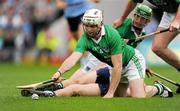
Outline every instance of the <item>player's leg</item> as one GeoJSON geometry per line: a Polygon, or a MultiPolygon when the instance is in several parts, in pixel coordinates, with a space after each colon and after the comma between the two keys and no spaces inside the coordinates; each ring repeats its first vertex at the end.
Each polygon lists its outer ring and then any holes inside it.
{"type": "Polygon", "coordinates": [[[82,69],[78,69],[70,78],[61,82],[63,85],[63,87],[66,87],[74,83],[75,80],[85,75],[86,72],[82,71],[82,69]]]}
{"type": "Polygon", "coordinates": [[[91,71],[90,73],[92,74],[87,74],[79,78],[78,82],[77,83],[79,84],[74,84],[67,87],[63,89],[61,89],[55,92],[58,96],[58,94],[61,95],[66,93],[67,95],[64,96],[70,95],[74,95],[78,94],[83,96],[87,95],[85,96],[96,96],[98,94],[98,95],[102,94],[100,95],[104,95],[106,94],[109,87],[110,77],[110,75],[109,68],[107,67],[104,68],[100,69],[96,71],[91,71]],[[98,91],[97,89],[97,85],[99,89],[98,91]],[[98,93],[99,91],[101,93],[98,93]],[[80,88],[77,88],[78,87],[80,88]],[[93,91],[90,91],[91,90],[93,91]]]}
{"type": "MultiPolygon", "coordinates": [[[[172,90],[166,86],[162,83],[158,81],[153,84],[155,85],[146,85],[144,84],[145,91],[146,95],[146,97],[152,97],[156,95],[160,95],[162,97],[172,97],[173,95],[172,90]]],[[[128,87],[124,95],[127,96],[131,96],[131,92],[129,87],[128,87]]]]}
{"type": "MultiPolygon", "coordinates": [[[[177,69],[179,69],[180,67],[180,60],[178,56],[170,49],[169,50],[168,46],[173,39],[177,36],[178,32],[166,32],[159,34],[155,36],[153,41],[152,50],[154,53],[160,57],[169,64],[176,68],[177,69]]],[[[171,22],[174,18],[175,14],[172,14],[164,13],[160,24],[158,29],[156,30],[161,30],[165,28],[168,28],[171,22]]]]}
{"type": "Polygon", "coordinates": [[[55,91],[56,96],[74,96],[78,95],[83,96],[100,96],[101,94],[101,92],[98,84],[94,83],[92,84],[82,84],[84,85],[80,84],[73,84],[63,89],[62,89],[55,91]]]}
{"type": "Polygon", "coordinates": [[[83,76],[79,78],[79,80],[83,80],[84,81],[79,81],[79,84],[74,84],[70,85],[67,87],[63,89],[60,89],[54,92],[50,91],[47,91],[51,96],[52,94],[53,93],[58,96],[70,96],[74,95],[91,96],[96,96],[102,94],[100,95],[104,95],[106,94],[109,87],[110,78],[110,74],[109,69],[108,67],[104,68],[103,68],[96,71],[91,71],[93,72],[92,74],[88,74],[83,76]],[[99,90],[97,90],[97,85],[99,88],[99,90]],[[99,92],[101,93],[98,93],[99,92]]]}
{"type": "Polygon", "coordinates": [[[99,69],[95,71],[88,72],[88,74],[82,76],[74,81],[75,84],[84,84],[95,83],[99,83],[104,84],[109,83],[110,79],[110,75],[109,68],[108,67],[104,67],[104,68],[99,69]]]}
{"type": "MultiPolygon", "coordinates": [[[[93,71],[88,72],[87,74],[83,74],[83,71],[81,70],[80,69],[78,73],[81,73],[82,75],[76,79],[75,80],[69,79],[65,80],[61,82],[57,83],[57,87],[59,87],[59,89],[62,89],[72,84],[84,84],[95,83],[97,79],[97,75],[99,75],[104,72],[101,72],[101,70],[93,71]]],[[[104,81],[103,79],[102,81],[104,81]]]]}
{"type": "Polygon", "coordinates": [[[173,95],[172,90],[159,81],[155,81],[154,85],[152,86],[149,85],[145,86],[146,95],[147,97],[151,97],[156,95],[160,95],[162,97],[172,97],[173,95]]]}
{"type": "Polygon", "coordinates": [[[49,95],[50,97],[57,96],[79,96],[77,95],[84,96],[100,96],[101,94],[101,90],[98,84],[94,83],[90,84],[74,84],[70,85],[63,89],[59,89],[55,91],[46,90],[46,91],[38,91],[34,92],[37,93],[39,95],[48,97],[49,95]]]}
{"type": "Polygon", "coordinates": [[[129,82],[129,88],[130,92],[129,90],[131,96],[134,97],[151,97],[155,95],[159,95],[165,97],[173,97],[172,92],[168,87],[163,84],[159,82],[154,82],[156,83],[152,86],[147,86],[144,84],[145,70],[145,62],[143,57],[136,49],[135,53],[136,51],[135,55],[132,59],[128,65],[125,69],[127,69],[126,74],[123,76],[127,76],[127,78],[129,82]]]}
{"type": "Polygon", "coordinates": [[[96,81],[97,75],[96,71],[90,71],[92,72],[88,72],[88,73],[73,81],[75,85],[76,84],[84,84],[95,83],[96,81]]]}
{"type": "Polygon", "coordinates": [[[66,87],[71,84],[81,84],[90,83],[94,83],[94,82],[96,78],[96,74],[95,73],[97,72],[91,72],[94,71],[98,68],[97,67],[99,68],[106,67],[106,65],[102,65],[102,62],[101,62],[95,57],[91,54],[89,54],[88,57],[88,62],[81,68],[76,71],[70,78],[71,79],[68,79],[60,83],[58,83],[61,89],[64,87],[66,87]],[[97,66],[101,65],[100,66],[100,67],[97,66]],[[93,75],[88,75],[91,74],[93,75]],[[86,75],[88,76],[85,76],[86,75]]]}
{"type": "MultiPolygon", "coordinates": [[[[169,43],[176,37],[177,33],[178,32],[167,32],[159,34],[154,37],[152,49],[154,53],[160,57],[165,61],[177,69],[180,68],[180,60],[176,54],[170,49],[168,47],[169,43]]],[[[163,28],[159,28],[156,30],[160,30],[163,28]]]]}
{"type": "Polygon", "coordinates": [[[80,69],[79,69],[76,71],[75,72],[72,76],[71,74],[71,77],[68,79],[75,80],[80,77],[87,73],[87,72],[82,71],[81,67],[80,69]]]}
{"type": "Polygon", "coordinates": [[[117,86],[116,90],[114,94],[114,97],[125,97],[130,96],[130,91],[128,90],[129,88],[128,89],[129,85],[128,83],[119,83],[118,88],[117,86]]]}
{"type": "Polygon", "coordinates": [[[146,97],[146,93],[144,87],[144,80],[142,79],[134,79],[130,81],[129,82],[129,86],[131,94],[131,97],[142,98],[146,97]]]}
{"type": "Polygon", "coordinates": [[[97,76],[96,71],[92,71],[87,73],[88,74],[83,74],[85,73],[81,70],[78,70],[78,72],[74,74],[76,75],[77,73],[78,78],[76,79],[68,79],[63,81],[56,84],[57,86],[58,87],[60,88],[58,89],[62,89],[72,84],[82,84],[95,83],[96,79],[97,76]]]}
{"type": "Polygon", "coordinates": [[[131,97],[142,98],[146,97],[145,89],[144,86],[145,70],[146,66],[145,64],[145,60],[141,53],[137,50],[135,50],[135,54],[129,62],[127,66],[124,68],[121,80],[121,83],[125,83],[128,82],[129,84],[129,90],[131,94],[130,95],[131,97]]]}
{"type": "MultiPolygon", "coordinates": [[[[109,80],[109,78],[108,74],[104,74],[103,76],[103,73],[109,73],[109,68],[108,70],[107,65],[105,65],[95,57],[91,54],[89,53],[88,57],[88,61],[81,70],[78,71],[78,73],[80,73],[81,76],[77,77],[79,78],[72,77],[75,78],[73,82],[76,84],[81,84],[94,83],[97,81],[95,80],[100,78],[102,77],[100,76],[104,77],[106,77],[102,79],[108,78],[109,80]],[[98,78],[97,77],[98,74],[98,78]],[[106,69],[103,69],[104,68],[106,69]]],[[[75,74],[75,75],[79,75],[80,74],[75,74]]]]}

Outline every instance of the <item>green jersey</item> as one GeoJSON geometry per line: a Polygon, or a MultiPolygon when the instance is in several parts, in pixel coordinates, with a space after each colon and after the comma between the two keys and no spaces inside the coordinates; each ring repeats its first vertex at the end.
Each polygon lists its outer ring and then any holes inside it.
{"type": "Polygon", "coordinates": [[[137,35],[135,32],[135,31],[132,26],[133,24],[133,22],[131,18],[126,18],[122,24],[118,27],[116,29],[121,37],[124,39],[128,39],[130,40],[126,43],[129,45],[135,48],[136,46],[137,48],[137,46],[142,40],[135,42],[135,39],[139,36],[145,35],[146,34],[143,30],[140,35],[137,35]]]}
{"type": "MultiPolygon", "coordinates": [[[[166,12],[170,13],[174,13],[177,12],[178,7],[180,3],[180,0],[146,0],[149,2],[159,8],[166,12]]],[[[141,3],[144,1],[142,0],[132,0],[136,3],[141,3]]]]}
{"type": "Polygon", "coordinates": [[[111,66],[113,66],[112,64],[111,57],[112,55],[121,54],[122,54],[123,67],[124,65],[125,67],[134,55],[135,53],[134,48],[133,48],[130,46],[126,45],[126,44],[115,29],[113,27],[106,25],[105,24],[102,28],[102,33],[105,33],[96,41],[93,39],[88,37],[86,33],[83,34],[79,40],[75,49],[75,51],[77,51],[81,53],[85,53],[83,52],[88,51],[90,52],[97,58],[101,61],[106,63],[111,66]]]}

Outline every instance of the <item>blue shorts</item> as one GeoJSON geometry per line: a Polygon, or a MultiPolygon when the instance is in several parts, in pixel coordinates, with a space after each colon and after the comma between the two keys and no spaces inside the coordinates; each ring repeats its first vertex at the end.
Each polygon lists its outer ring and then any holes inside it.
{"type": "Polygon", "coordinates": [[[102,96],[106,94],[109,88],[110,80],[110,75],[109,68],[107,67],[103,68],[102,68],[96,71],[97,75],[96,83],[98,84],[101,92],[101,96],[102,96]]]}
{"type": "Polygon", "coordinates": [[[68,18],[67,19],[68,23],[71,31],[74,32],[78,31],[79,24],[81,23],[81,19],[83,15],[83,14],[80,15],[76,17],[68,18]]]}

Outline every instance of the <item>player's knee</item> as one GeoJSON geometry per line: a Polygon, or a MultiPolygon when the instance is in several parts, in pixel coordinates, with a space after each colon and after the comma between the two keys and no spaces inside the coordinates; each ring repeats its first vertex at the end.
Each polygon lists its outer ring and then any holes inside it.
{"type": "Polygon", "coordinates": [[[69,88],[70,89],[72,90],[72,95],[79,95],[80,89],[79,85],[77,84],[72,84],[74,85],[70,85],[69,88]]]}
{"type": "Polygon", "coordinates": [[[152,46],[152,51],[158,55],[160,55],[163,48],[160,46],[155,44],[155,45],[152,46]]]}

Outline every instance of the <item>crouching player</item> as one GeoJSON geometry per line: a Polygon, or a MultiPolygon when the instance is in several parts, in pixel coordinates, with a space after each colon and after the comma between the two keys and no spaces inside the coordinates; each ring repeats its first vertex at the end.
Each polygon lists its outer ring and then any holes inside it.
{"type": "MultiPolygon", "coordinates": [[[[77,79],[75,84],[68,85],[68,86],[63,89],[60,89],[56,91],[44,91],[47,93],[51,95],[62,96],[68,96],[77,95],[77,94],[85,96],[86,95],[88,96],[93,95],[95,96],[100,95],[108,90],[108,93],[104,96],[110,98],[114,96],[127,96],[127,90],[129,87],[130,91],[130,92],[128,96],[135,97],[139,98],[152,96],[156,94],[158,94],[167,97],[172,96],[172,92],[165,86],[162,84],[158,82],[153,86],[144,86],[145,68],[145,61],[142,55],[136,50],[131,47],[128,46],[120,39],[117,41],[112,40],[114,35],[111,35],[111,39],[109,39],[106,35],[111,34],[108,27],[102,24],[102,16],[102,12],[96,9],[97,10],[91,10],[87,11],[83,17],[83,22],[85,33],[82,37],[78,43],[76,50],[77,51],[87,49],[99,59],[93,58],[94,59],[98,61],[98,59],[107,64],[113,68],[111,69],[107,68],[103,68],[96,71],[88,72],[92,74],[83,75],[77,79]],[[117,76],[116,69],[117,71],[116,65],[112,64],[118,62],[113,60],[113,57],[111,57],[112,61],[108,61],[109,57],[107,56],[112,56],[110,52],[115,46],[113,47],[114,42],[115,43],[119,41],[121,41],[120,45],[122,49],[115,49],[118,51],[122,50],[122,59],[123,71],[118,72],[117,76]],[[109,78],[108,75],[111,73],[112,78],[110,83],[110,87],[101,87],[96,80],[97,80],[99,79],[97,78],[102,76],[104,79],[104,76],[109,78]],[[98,27],[102,30],[97,31],[98,27]],[[107,90],[103,92],[103,89],[107,90]],[[101,12],[100,16],[98,13],[101,12]],[[117,86],[118,84],[118,88],[116,89],[117,86]],[[116,92],[115,94],[115,88],[116,92]],[[108,54],[110,55],[105,55],[108,54]]],[[[68,66],[70,65],[68,64],[73,62],[77,57],[73,54],[67,59],[65,61],[61,67],[59,69],[53,76],[53,78],[57,78],[61,76],[62,72],[69,70],[72,66],[68,66]]],[[[87,66],[86,69],[90,69],[87,66]]],[[[108,82],[107,81],[106,86],[108,86],[107,84],[108,82]]],[[[116,36],[121,37],[115,34],[116,36]]],[[[121,70],[121,67],[119,67],[120,69],[121,70]]]]}

